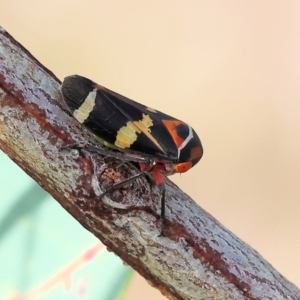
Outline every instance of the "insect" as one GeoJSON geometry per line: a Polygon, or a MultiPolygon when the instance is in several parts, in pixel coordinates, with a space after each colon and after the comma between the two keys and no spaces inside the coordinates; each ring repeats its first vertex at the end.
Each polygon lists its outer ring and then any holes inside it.
{"type": "Polygon", "coordinates": [[[128,182],[140,177],[150,175],[161,192],[161,219],[164,223],[165,215],[165,192],[164,177],[177,173],[184,173],[198,163],[203,154],[203,150],[200,139],[191,126],[170,116],[134,101],[103,87],[88,79],[77,75],[65,77],[62,84],[61,91],[64,101],[69,110],[77,121],[82,124],[106,147],[122,152],[123,157],[112,151],[107,152],[92,146],[86,148],[104,155],[111,156],[139,163],[140,173],[108,188],[100,197],[128,182]]]}

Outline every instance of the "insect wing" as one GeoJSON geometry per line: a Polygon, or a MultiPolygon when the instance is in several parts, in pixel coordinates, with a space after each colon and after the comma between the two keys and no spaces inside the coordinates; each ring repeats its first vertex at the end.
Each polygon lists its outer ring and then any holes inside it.
{"type": "MultiPolygon", "coordinates": [[[[162,120],[177,121],[177,120],[161,112],[154,110],[96,84],[90,80],[81,76],[74,75],[65,78],[61,89],[65,103],[75,118],[81,123],[90,131],[98,137],[108,143],[122,150],[127,150],[160,159],[170,161],[175,161],[178,157],[178,148],[169,130],[162,120]]],[[[185,123],[178,121],[185,125],[187,127],[185,123]]]]}

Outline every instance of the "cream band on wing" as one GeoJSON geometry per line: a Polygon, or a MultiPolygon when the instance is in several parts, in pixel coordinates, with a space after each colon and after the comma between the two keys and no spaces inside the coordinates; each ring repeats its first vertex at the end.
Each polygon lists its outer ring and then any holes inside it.
{"type": "Polygon", "coordinates": [[[189,133],[185,140],[184,141],[178,148],[178,158],[180,157],[180,153],[183,148],[187,145],[190,140],[192,140],[194,136],[193,137],[193,132],[191,126],[187,124],[187,125],[189,129],[189,133]]]}
{"type": "Polygon", "coordinates": [[[78,122],[83,123],[89,116],[95,105],[95,101],[97,94],[97,89],[95,89],[91,92],[90,92],[82,104],[78,109],[74,111],[73,115],[78,122]]]}
{"type": "Polygon", "coordinates": [[[137,134],[144,133],[160,150],[164,152],[164,151],[157,141],[153,136],[151,133],[151,131],[150,127],[153,126],[153,122],[149,115],[143,114],[143,116],[142,120],[136,121],[128,121],[126,126],[121,127],[119,131],[117,132],[117,136],[115,144],[115,146],[125,149],[126,148],[130,148],[130,147],[137,139],[137,134]]]}

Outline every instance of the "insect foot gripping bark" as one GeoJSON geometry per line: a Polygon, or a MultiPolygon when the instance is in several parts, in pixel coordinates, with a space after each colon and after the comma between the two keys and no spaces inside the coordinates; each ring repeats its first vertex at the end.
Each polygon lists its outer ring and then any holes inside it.
{"type": "Polygon", "coordinates": [[[105,150],[89,145],[84,146],[86,150],[96,152],[102,155],[114,157],[122,160],[136,162],[140,167],[140,173],[110,187],[99,197],[101,197],[131,181],[144,176],[150,176],[159,188],[161,195],[161,210],[160,219],[162,231],[165,220],[165,177],[177,173],[183,173],[189,170],[198,163],[203,154],[203,150],[200,139],[191,126],[177,119],[118,94],[86,78],[77,75],[73,75],[65,78],[61,87],[61,91],[65,104],[74,118],[89,130],[100,143],[110,149],[105,150]]]}

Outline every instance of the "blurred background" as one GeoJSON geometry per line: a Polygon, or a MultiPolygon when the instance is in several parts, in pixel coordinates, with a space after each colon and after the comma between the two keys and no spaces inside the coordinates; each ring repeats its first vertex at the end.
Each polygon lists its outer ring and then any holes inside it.
{"type": "MultiPolygon", "coordinates": [[[[186,174],[176,175],[171,178],[177,185],[224,225],[256,250],[282,274],[300,288],[300,222],[300,96],[299,82],[300,76],[300,1],[159,1],[80,1],[0,0],[0,24],[41,62],[62,80],[67,75],[78,74],[88,77],[100,84],[123,95],[185,121],[191,125],[200,136],[204,149],[204,156],[198,165],[186,174]]],[[[124,299],[165,299],[158,292],[148,285],[144,279],[135,274],[124,299]]],[[[1,190],[0,182],[1,205],[7,200],[1,190]]]]}

